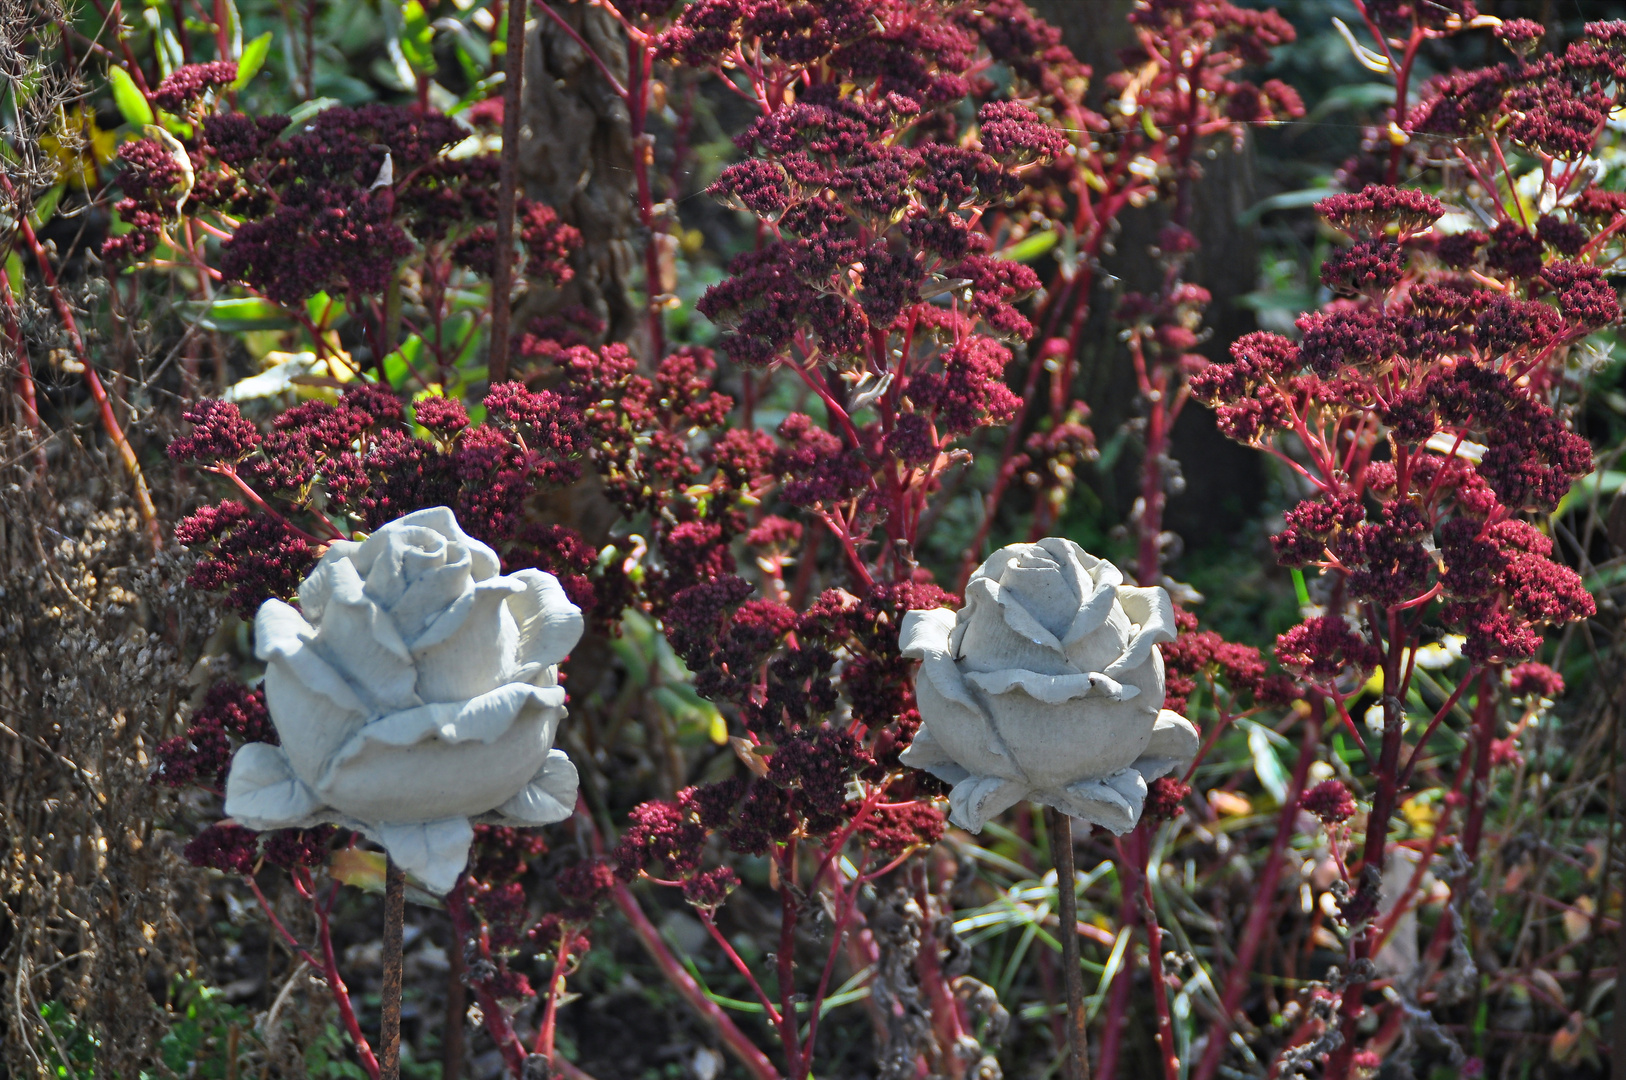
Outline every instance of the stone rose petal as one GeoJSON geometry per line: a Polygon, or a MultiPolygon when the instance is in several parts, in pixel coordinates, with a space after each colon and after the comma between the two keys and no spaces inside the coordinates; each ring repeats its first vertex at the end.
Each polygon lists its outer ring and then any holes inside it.
{"type": "Polygon", "coordinates": [[[421,701],[415,690],[418,677],[412,654],[389,615],[366,595],[364,583],[352,563],[340,562],[331,567],[332,591],[319,624],[315,647],[377,713],[415,706],[421,701]]]}
{"type": "Polygon", "coordinates": [[[1056,675],[1068,674],[1076,670],[1069,665],[1059,639],[1035,619],[1015,597],[990,577],[971,581],[966,587],[966,605],[959,614],[950,641],[954,660],[964,671],[1021,668],[1056,675]]]}
{"type": "Polygon", "coordinates": [[[938,745],[971,773],[1018,776],[982,708],[965,684],[960,671],[948,653],[948,635],[956,614],[948,609],[905,612],[900,628],[900,652],[905,656],[923,660],[916,682],[916,701],[923,720],[923,728],[932,731],[932,745],[938,745]]]}
{"type": "Polygon", "coordinates": [[[506,604],[511,597],[524,592],[527,586],[512,577],[500,577],[480,582],[430,625],[410,650],[415,662],[418,696],[425,701],[461,701],[489,691],[508,680],[519,642],[519,629],[506,604]]]}
{"type": "Polygon", "coordinates": [[[951,784],[959,783],[970,775],[969,771],[959,764],[935,738],[930,727],[923,724],[917,731],[909,746],[900,755],[899,759],[903,764],[928,771],[951,784]]]}
{"type": "Polygon", "coordinates": [[[526,586],[525,591],[512,595],[507,604],[517,624],[519,637],[515,659],[516,667],[510,677],[518,681],[535,681],[567,656],[580,640],[584,627],[582,612],[570,600],[555,576],[533,569],[525,569],[511,575],[526,586]]]}
{"type": "MultiPolygon", "coordinates": [[[[474,742],[491,743],[507,732],[522,709],[531,704],[550,709],[561,709],[566,701],[563,687],[538,687],[517,683],[511,683],[466,701],[428,704],[383,717],[367,725],[359,734],[360,738],[393,746],[408,746],[433,738],[449,743],[474,742]]],[[[336,759],[342,764],[346,756],[342,752],[336,759]]]]}
{"type": "Polygon", "coordinates": [[[568,818],[576,802],[575,766],[551,745],[566,708],[556,666],[581,637],[582,617],[554,577],[533,569],[503,577],[496,552],[462,532],[451,510],[439,506],[389,522],[363,541],[335,541],[299,589],[303,613],[276,599],[265,602],[256,621],[257,654],[266,662],[266,702],[284,746],[249,745],[236,756],[228,781],[228,800],[248,824],[269,828],[333,821],[364,831],[428,889],[448,892],[466,863],[474,818],[534,826],[568,818]]]}
{"type": "Polygon", "coordinates": [[[1123,685],[1100,673],[1074,673],[1057,676],[1045,675],[1022,669],[1007,669],[993,672],[968,672],[963,676],[966,682],[989,695],[1002,696],[1017,688],[1029,697],[1043,704],[1054,705],[1081,698],[1096,697],[1117,701],[1126,701],[1138,696],[1141,689],[1132,685],[1123,685]]]}
{"type": "Polygon", "coordinates": [[[279,600],[267,600],[257,614],[255,626],[256,656],[267,663],[264,685],[268,707],[290,762],[307,783],[314,781],[327,761],[365,721],[371,710],[339,672],[320,656],[312,644],[317,632],[295,609],[279,600]]]}
{"type": "Polygon", "coordinates": [[[1087,577],[1081,583],[1077,567],[1058,562],[1045,550],[1035,545],[1008,566],[998,579],[1002,601],[1017,605],[1059,640],[1071,624],[1081,602],[1083,588],[1088,585],[1087,577]]]}
{"type": "Polygon", "coordinates": [[[346,561],[362,546],[358,541],[336,540],[330,544],[308,576],[302,581],[298,589],[298,600],[304,616],[313,624],[320,621],[333,589],[332,573],[334,566],[346,561]]]}
{"type": "Polygon", "coordinates": [[[443,895],[452,889],[466,864],[473,837],[473,825],[464,817],[453,817],[430,822],[402,824],[385,823],[372,826],[367,829],[404,871],[420,881],[431,891],[443,895]]]}
{"type": "Polygon", "coordinates": [[[226,787],[225,814],[249,828],[259,830],[304,827],[317,823],[322,804],[297,775],[283,749],[264,743],[249,743],[240,747],[234,755],[226,787]]]}
{"type": "Polygon", "coordinates": [[[1121,585],[1117,590],[1117,599],[1134,627],[1133,633],[1122,656],[1105,670],[1105,674],[1118,677],[1139,667],[1148,660],[1156,643],[1176,641],[1177,632],[1172,603],[1166,591],[1159,587],[1141,588],[1121,585]]]}
{"type": "Polygon", "coordinates": [[[563,689],[511,684],[460,706],[444,703],[419,708],[375,721],[358,731],[311,787],[327,804],[352,817],[371,822],[436,820],[456,815],[475,816],[496,808],[521,791],[545,763],[562,710],[563,689]]]}
{"type": "Polygon", "coordinates": [[[1134,768],[1148,780],[1189,768],[1200,748],[1200,735],[1194,725],[1183,716],[1166,709],[1160,711],[1155,723],[1151,740],[1135,763],[1134,768]]]}
{"type": "Polygon", "coordinates": [[[931,682],[938,695],[951,705],[963,710],[964,715],[961,719],[977,723],[986,723],[980,708],[964,687],[960,674],[948,652],[947,639],[956,617],[955,612],[948,609],[912,610],[905,613],[901,621],[899,645],[901,655],[922,661],[921,671],[931,682]]]}
{"type": "Polygon", "coordinates": [[[566,754],[556,749],[550,751],[542,770],[516,795],[496,810],[495,816],[502,823],[519,826],[541,826],[565,820],[575,812],[579,780],[577,770],[566,754]]]}

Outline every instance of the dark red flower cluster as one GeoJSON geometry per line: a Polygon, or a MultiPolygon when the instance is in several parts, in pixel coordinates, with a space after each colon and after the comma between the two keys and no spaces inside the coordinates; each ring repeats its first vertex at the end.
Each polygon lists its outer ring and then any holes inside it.
{"type": "Polygon", "coordinates": [[[1232,77],[1241,67],[1268,63],[1275,48],[1294,41],[1297,35],[1290,23],[1274,10],[1252,10],[1222,0],[1152,0],[1138,5],[1129,17],[1137,38],[1136,46],[1120,51],[1124,67],[1107,78],[1112,93],[1121,95],[1145,64],[1178,65],[1182,79],[1138,89],[1146,98],[1136,103],[1147,109],[1152,123],[1162,130],[1178,129],[1192,93],[1198,86],[1212,105],[1214,115],[1244,122],[1290,119],[1303,115],[1303,104],[1295,90],[1274,79],[1261,87],[1232,77]]]}
{"type": "Polygon", "coordinates": [[[152,101],[160,108],[173,113],[182,113],[189,104],[201,98],[208,90],[229,85],[238,77],[238,66],[235,61],[223,60],[203,63],[189,64],[179,67],[163,80],[153,92],[152,101]]]}
{"type": "Polygon", "coordinates": [[[156,248],[163,226],[175,216],[179,203],[186,195],[188,163],[177,159],[173,152],[155,139],[140,139],[120,145],[117,154],[121,167],[117,181],[124,197],[114,206],[121,224],[128,227],[128,231],[109,237],[103,242],[100,253],[103,258],[112,261],[141,258],[156,248]]]}
{"type": "MultiPolygon", "coordinates": [[[[249,617],[267,597],[290,595],[318,556],[320,541],[294,524],[290,518],[348,515],[370,530],[414,510],[440,505],[452,507],[466,531],[503,552],[510,570],[528,566],[556,567],[580,579],[597,554],[570,531],[527,524],[525,504],[538,490],[574,482],[588,446],[583,417],[574,404],[551,391],[532,391],[517,383],[503,383],[488,392],[486,423],[471,427],[462,405],[427,399],[416,407],[435,440],[413,436],[399,398],[369,383],[348,388],[337,404],[311,400],[279,414],[264,434],[230,402],[202,401],[185,415],[195,426],[170,446],[172,456],[234,478],[255,492],[256,508],[229,499],[200,509],[176,525],[177,541],[203,550],[189,582],[209,592],[229,590],[232,607],[249,617]]],[[[593,591],[585,580],[567,581],[575,598],[591,602],[593,591]]]]}
{"type": "Polygon", "coordinates": [[[1407,118],[1407,129],[1415,134],[1458,138],[1485,134],[1499,123],[1506,122],[1509,139],[1536,153],[1563,160],[1579,160],[1591,151],[1610,111],[1618,104],[1620,78],[1626,71],[1626,58],[1610,44],[1618,36],[1620,23],[1589,23],[1582,37],[1568,45],[1564,53],[1525,58],[1540,36],[1539,26],[1517,19],[1512,25],[1504,23],[1504,39],[1520,56],[1510,62],[1470,72],[1455,72],[1434,79],[1430,93],[1407,118]]]}
{"type": "Polygon", "coordinates": [[[1382,652],[1340,616],[1321,616],[1308,620],[1277,638],[1276,653],[1284,668],[1316,681],[1329,682],[1347,671],[1361,678],[1381,663],[1382,652]]]}
{"type": "Polygon", "coordinates": [[[224,680],[213,685],[193,715],[186,733],[161,742],[156,750],[157,765],[151,779],[176,788],[200,783],[218,789],[223,787],[233,751],[232,740],[280,744],[266,707],[263,691],[250,688],[233,680],[224,680]]]}
{"type": "MultiPolygon", "coordinates": [[[[189,205],[222,211],[241,221],[234,235],[224,243],[220,268],[228,278],[245,282],[276,301],[292,304],[322,290],[345,296],[382,292],[399,261],[421,244],[444,244],[452,261],[489,275],[494,265],[497,163],[491,155],[450,158],[443,151],[464,139],[465,131],[445,116],[409,107],[369,106],[327,108],[289,133],[286,118],[215,114],[202,118],[200,137],[188,146],[197,178],[189,205]]],[[[569,259],[580,243],[579,234],[547,207],[521,199],[519,233],[528,253],[527,272],[558,285],[573,275],[569,259]]]]}
{"type": "Polygon", "coordinates": [[[252,873],[259,858],[258,833],[233,823],[219,823],[207,827],[184,846],[183,855],[191,865],[219,870],[227,873],[248,874],[252,873]]]}
{"type": "Polygon", "coordinates": [[[265,834],[264,857],[267,862],[288,869],[299,867],[315,867],[325,864],[328,854],[328,847],[338,828],[332,825],[320,825],[309,829],[282,829],[265,834]]]}
{"type": "Polygon", "coordinates": [[[1353,816],[1357,808],[1354,797],[1346,786],[1338,779],[1327,779],[1305,792],[1300,799],[1300,808],[1318,818],[1327,825],[1339,824],[1353,816]]]}
{"type": "Polygon", "coordinates": [[[1517,664],[1508,672],[1507,681],[1510,693],[1515,697],[1558,698],[1564,693],[1564,681],[1561,675],[1545,664],[1533,662],[1517,664]]]}
{"type": "Polygon", "coordinates": [[[1157,822],[1171,820],[1185,812],[1183,804],[1192,791],[1191,786],[1174,777],[1164,776],[1153,780],[1148,786],[1148,792],[1143,812],[1150,821],[1157,822]]]}
{"type": "Polygon", "coordinates": [[[1159,645],[1166,667],[1166,707],[1177,712],[1185,712],[1190,695],[1196,691],[1199,677],[1219,680],[1241,705],[1253,700],[1261,704],[1279,705],[1291,702],[1297,695],[1291,680],[1280,674],[1268,674],[1264,659],[1258,648],[1226,641],[1216,632],[1198,630],[1195,617],[1177,608],[1177,640],[1159,645]]]}
{"type": "MultiPolygon", "coordinates": [[[[1010,304],[1039,284],[1028,268],[985,257],[986,239],[970,228],[965,213],[1009,198],[1023,187],[1013,172],[1064,154],[1067,139],[1026,107],[1013,101],[984,104],[979,113],[980,149],[953,141],[950,129],[911,145],[898,133],[923,124],[928,109],[936,127],[957,123],[945,105],[966,94],[971,85],[952,69],[970,65],[976,40],[948,21],[933,27],[903,19],[874,20],[862,41],[835,43],[848,18],[823,5],[818,21],[828,32],[813,32],[830,51],[784,56],[789,72],[821,60],[846,76],[847,90],[824,74],[791,103],[767,111],[738,141],[759,156],[725,170],[711,191],[726,201],[776,224],[782,239],[734,260],[731,279],[709,289],[698,309],[727,329],[720,346],[736,362],[760,365],[813,346],[825,360],[847,365],[855,354],[869,353],[900,317],[959,279],[967,280],[971,308],[1000,334],[1024,335],[1032,330],[1010,304]]],[[[692,44],[706,33],[753,37],[760,11],[757,5],[708,1],[688,7],[669,33],[692,44]]],[[[883,4],[852,2],[853,32],[864,23],[863,11],[883,4]]]]}

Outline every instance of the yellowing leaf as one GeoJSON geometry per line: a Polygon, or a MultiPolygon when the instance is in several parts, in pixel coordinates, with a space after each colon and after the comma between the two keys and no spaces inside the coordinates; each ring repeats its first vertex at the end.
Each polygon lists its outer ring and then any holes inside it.
{"type": "Polygon", "coordinates": [[[1243,796],[1230,792],[1218,789],[1209,790],[1208,797],[1209,801],[1214,810],[1222,816],[1235,817],[1246,816],[1252,812],[1251,802],[1243,796]]]}
{"type": "Polygon", "coordinates": [[[1562,916],[1562,922],[1568,941],[1579,942],[1591,933],[1593,918],[1595,911],[1595,903],[1589,895],[1578,898],[1571,910],[1566,910],[1562,916]]]}
{"type": "Polygon", "coordinates": [[[1432,836],[1441,812],[1429,793],[1422,793],[1406,800],[1400,807],[1402,815],[1417,835],[1425,839],[1432,836]]]}
{"type": "Polygon", "coordinates": [[[388,859],[384,853],[367,851],[351,848],[339,852],[332,858],[330,870],[332,877],[343,884],[375,893],[383,893],[388,859]]]}

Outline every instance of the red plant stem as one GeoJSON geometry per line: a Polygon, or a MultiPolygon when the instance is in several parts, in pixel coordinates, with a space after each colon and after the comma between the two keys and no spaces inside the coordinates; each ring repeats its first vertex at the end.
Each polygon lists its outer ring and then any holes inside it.
{"type": "MultiPolygon", "coordinates": [[[[1167,398],[1168,384],[1168,370],[1160,368],[1150,379],[1143,393],[1149,402],[1146,442],[1142,463],[1141,506],[1138,533],[1137,576],[1142,586],[1156,585],[1161,575],[1162,561],[1162,545],[1161,540],[1163,512],[1166,501],[1166,486],[1162,462],[1167,450],[1168,427],[1171,419],[1167,398]]],[[[1138,345],[1135,350],[1137,366],[1144,370],[1144,362],[1138,345]]]]}
{"type": "Polygon", "coordinates": [[[781,1021],[780,1012],[744,960],[739,956],[737,951],[716,926],[715,921],[709,914],[701,912],[701,922],[713,939],[724,952],[739,973],[744,977],[763,1006],[771,1024],[778,1026],[781,1021]]]}
{"type": "MultiPolygon", "coordinates": [[[[1491,746],[1494,739],[1497,709],[1495,672],[1487,669],[1480,677],[1473,720],[1475,751],[1473,780],[1469,792],[1469,806],[1460,848],[1464,860],[1470,867],[1476,858],[1482,835],[1488,802],[1488,788],[1491,765],[1491,746]]],[[[1453,884],[1453,892],[1457,892],[1457,884],[1453,884]]]]}
{"type": "Polygon", "coordinates": [[[1174,1034],[1166,979],[1163,965],[1162,932],[1156,914],[1156,908],[1149,874],[1144,874],[1144,907],[1143,918],[1147,932],[1149,954],[1148,959],[1154,1004],[1158,1022],[1158,1039],[1165,1080],[1179,1080],[1179,1062],[1175,1049],[1174,1034]]]}
{"type": "MultiPolygon", "coordinates": [[[[31,434],[37,439],[42,438],[42,424],[38,411],[35,383],[11,288],[11,283],[4,266],[0,263],[0,301],[3,305],[5,335],[13,347],[17,369],[15,391],[20,403],[24,421],[31,434]]],[[[48,466],[43,444],[36,447],[36,471],[43,476],[48,466]]]]}
{"type": "MultiPolygon", "coordinates": [[[[56,310],[83,371],[85,383],[97,405],[104,430],[112,440],[133,482],[137,505],[155,555],[163,550],[163,539],[150,491],[138,459],[114,413],[111,402],[97,374],[71,308],[61,293],[48,254],[38,239],[26,216],[19,218],[20,229],[33,254],[56,310]]],[[[9,181],[4,184],[9,193],[11,187],[9,181]]]]}
{"type": "Polygon", "coordinates": [[[1303,739],[1271,849],[1254,888],[1255,899],[1221,995],[1220,1016],[1210,1032],[1203,1056],[1192,1076],[1194,1080],[1213,1080],[1229,1043],[1229,1035],[1253,968],[1253,961],[1275,911],[1275,891],[1283,869],[1290,841],[1296,828],[1297,810],[1321,734],[1316,702],[1311,700],[1311,714],[1300,720],[1304,727],[1303,739]]]}
{"type": "Polygon", "coordinates": [[[466,988],[463,978],[466,970],[464,960],[464,940],[454,927],[448,949],[449,965],[446,983],[446,1003],[443,1038],[442,1066],[442,1080],[461,1080],[464,1055],[464,1030],[466,1022],[466,988]]]}
{"type": "MultiPolygon", "coordinates": [[[[255,506],[281,524],[291,532],[315,546],[325,546],[330,540],[324,540],[296,526],[283,515],[266,503],[262,496],[243,480],[233,466],[227,465],[207,466],[205,471],[213,472],[231,481],[255,506]]],[[[335,535],[328,539],[345,539],[344,534],[324,515],[320,515],[335,535]]]]}
{"type": "MultiPolygon", "coordinates": [[[[1104,1028],[1100,1044],[1098,1071],[1103,1078],[1115,1078],[1117,1073],[1117,1062],[1126,1020],[1132,982],[1128,960],[1119,970],[1109,990],[1104,1028]]],[[[1147,856],[1143,829],[1138,827],[1124,842],[1118,845],[1121,892],[1120,922],[1122,929],[1132,935],[1139,922],[1141,908],[1135,899],[1141,888],[1139,879],[1144,879],[1147,856]]]]}
{"type": "MultiPolygon", "coordinates": [[[[499,1050],[516,1080],[524,1075],[526,1051],[501,1004],[490,991],[484,980],[472,982],[488,1034],[499,1050]]],[[[461,947],[472,938],[477,942],[483,959],[490,961],[489,939],[482,931],[477,933],[470,924],[467,904],[461,881],[447,898],[447,909],[452,921],[457,944],[461,947]]]]}
{"type": "MultiPolygon", "coordinates": [[[[1412,68],[1424,37],[1423,29],[1416,28],[1409,39],[1396,78],[1396,95],[1393,121],[1398,129],[1405,124],[1409,83],[1412,68]]],[[[1404,143],[1392,143],[1387,167],[1385,183],[1392,185],[1397,184],[1404,143]]]]}
{"type": "Polygon", "coordinates": [[[567,926],[560,934],[555,961],[548,985],[543,1012],[534,1046],[534,1052],[543,1055],[552,1065],[555,1060],[554,1048],[558,1001],[563,987],[571,940],[576,934],[567,926]]]}
{"type": "Polygon", "coordinates": [[[652,359],[659,360],[665,355],[663,315],[665,305],[661,269],[664,238],[657,225],[650,171],[654,164],[654,138],[646,131],[654,50],[646,35],[633,31],[628,36],[628,83],[626,96],[631,120],[634,172],[640,221],[649,234],[644,248],[648,334],[652,359]]]}
{"type": "Polygon", "coordinates": [[[794,977],[795,932],[800,908],[793,891],[798,845],[794,836],[776,855],[779,865],[781,914],[779,946],[776,957],[777,978],[781,1004],[778,1027],[786,1058],[787,1076],[794,1080],[805,1080],[809,1070],[801,1052],[796,1023],[796,999],[794,977]]]}
{"type": "Polygon", "coordinates": [[[627,920],[636,937],[669,983],[695,1012],[714,1030],[726,1048],[744,1067],[753,1080],[780,1080],[780,1074],[771,1062],[709,997],[672,953],[660,936],[659,931],[644,913],[628,887],[618,883],[612,893],[612,900],[627,920]]]}
{"type": "Polygon", "coordinates": [[[504,58],[504,109],[499,173],[495,247],[497,253],[492,276],[492,321],[488,371],[490,383],[497,384],[507,379],[510,363],[510,326],[514,261],[513,246],[519,125],[522,102],[521,93],[524,75],[524,31],[529,0],[509,0],[506,52],[504,58]]]}
{"type": "Polygon", "coordinates": [[[124,35],[120,0],[113,0],[110,13],[98,0],[90,0],[102,20],[104,26],[112,25],[116,41],[125,60],[124,68],[150,105],[151,93],[145,76],[124,35]]]}
{"type": "Polygon", "coordinates": [[[921,939],[916,962],[917,976],[927,995],[934,1028],[944,1059],[953,1060],[952,1055],[964,1033],[956,998],[943,970],[933,923],[932,906],[925,865],[919,864],[914,869],[915,900],[922,914],[921,939]]]}
{"type": "Polygon", "coordinates": [[[1440,708],[1417,742],[1400,775],[1399,783],[1402,788],[1407,784],[1421,756],[1424,746],[1446,716],[1453,708],[1467,687],[1480,673],[1476,665],[1460,681],[1447,700],[1440,708]]]}
{"type": "MultiPolygon", "coordinates": [[[[1399,757],[1404,729],[1404,715],[1399,695],[1403,693],[1399,669],[1404,643],[1395,633],[1399,620],[1392,613],[1387,620],[1390,643],[1384,666],[1384,730],[1379,759],[1374,770],[1377,783],[1363,847],[1361,877],[1368,877],[1368,869],[1381,873],[1384,862],[1389,823],[1398,802],[1399,757]]],[[[1343,1042],[1330,1057],[1325,1074],[1326,1080],[1345,1080],[1349,1077],[1356,1048],[1357,1025],[1364,1008],[1362,1003],[1367,981],[1353,977],[1343,991],[1340,1007],[1343,1042]]],[[[1352,945],[1351,968],[1374,955],[1380,931],[1375,922],[1352,945]]],[[[1373,618],[1373,630],[1377,630],[1377,620],[1373,618]]]]}
{"type": "Polygon", "coordinates": [[[322,971],[340,1012],[341,1019],[365,1070],[373,1080],[379,1080],[381,1071],[379,1063],[357,1020],[347,988],[340,975],[333,946],[328,908],[328,904],[313,904],[319,928],[319,939],[322,950],[322,971]]]}
{"type": "Polygon", "coordinates": [[[245,874],[242,878],[254,894],[263,912],[274,929],[292,951],[312,967],[321,968],[323,964],[313,956],[304,945],[295,938],[286,928],[269,903],[252,874],[245,874]]]}

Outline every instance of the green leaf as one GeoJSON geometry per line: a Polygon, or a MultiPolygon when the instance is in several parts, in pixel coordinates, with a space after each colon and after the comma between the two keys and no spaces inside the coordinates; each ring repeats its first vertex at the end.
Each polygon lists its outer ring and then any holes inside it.
{"type": "Polygon", "coordinates": [[[437,68],[432,46],[434,30],[419,0],[408,0],[402,10],[404,28],[400,38],[402,52],[414,73],[422,75],[435,75],[437,68]]]}
{"type": "Polygon", "coordinates": [[[1282,193],[1262,200],[1238,216],[1238,225],[1254,225],[1267,213],[1275,210],[1300,208],[1312,205],[1337,192],[1329,188],[1314,188],[1282,193]]]}
{"type": "Polygon", "coordinates": [[[1626,472],[1607,470],[1597,470],[1576,481],[1559,503],[1553,514],[1554,520],[1579,507],[1588,504],[1595,494],[1602,500],[1606,496],[1612,496],[1626,484],[1626,472]]]}
{"type": "Polygon", "coordinates": [[[998,253],[998,258],[1013,262],[1026,263],[1038,258],[1053,249],[1060,240],[1060,230],[1049,230],[1031,235],[998,253]]]}
{"type": "Polygon", "coordinates": [[[155,118],[152,108],[130,75],[121,67],[109,67],[108,75],[116,107],[126,122],[136,126],[141,126],[153,123],[155,118]]]}
{"type": "Polygon", "coordinates": [[[15,249],[8,253],[5,262],[5,269],[6,279],[14,299],[21,299],[24,289],[24,267],[19,253],[15,249]]]}
{"type": "Polygon", "coordinates": [[[31,217],[31,226],[37,230],[44,227],[54,215],[65,190],[65,184],[58,183],[44,193],[35,203],[31,217]]]}
{"type": "Polygon", "coordinates": [[[406,387],[416,367],[424,347],[424,341],[420,335],[413,335],[402,342],[401,347],[384,357],[383,368],[385,377],[392,388],[399,390],[406,387]]]}
{"type": "Polygon", "coordinates": [[[182,315],[203,328],[229,332],[285,328],[291,325],[291,320],[280,306],[264,298],[249,297],[208,302],[189,301],[177,305],[182,315]]]}
{"type": "Polygon", "coordinates": [[[310,320],[320,328],[327,328],[330,317],[334,316],[334,309],[339,305],[323,290],[314,294],[306,302],[306,310],[310,320]]]}
{"type": "Polygon", "coordinates": [[[339,100],[329,97],[318,97],[304,103],[293,110],[289,115],[289,122],[281,134],[285,136],[299,133],[305,122],[322,111],[340,104],[339,100]]]}
{"type": "Polygon", "coordinates": [[[1309,606],[1311,602],[1304,573],[1300,568],[1292,568],[1291,573],[1294,584],[1296,597],[1301,608],[1309,606]]]}
{"type": "Polygon", "coordinates": [[[1257,723],[1245,721],[1248,732],[1248,742],[1255,772],[1261,784],[1279,806],[1285,806],[1289,784],[1288,775],[1272,744],[1270,731],[1257,723]]]}
{"type": "Polygon", "coordinates": [[[238,73],[231,85],[231,90],[243,90],[262,67],[269,51],[273,36],[272,31],[268,31],[249,42],[244,49],[238,68],[238,73]]]}

